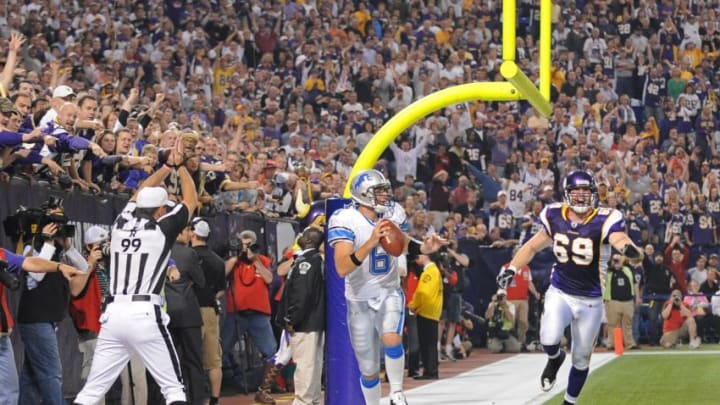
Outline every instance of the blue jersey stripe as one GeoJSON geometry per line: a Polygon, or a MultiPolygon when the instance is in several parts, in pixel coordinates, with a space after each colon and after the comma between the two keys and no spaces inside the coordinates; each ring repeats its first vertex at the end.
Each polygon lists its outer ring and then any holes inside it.
{"type": "Polygon", "coordinates": [[[345,228],[333,228],[328,231],[328,241],[332,242],[333,241],[339,239],[344,239],[348,240],[353,241],[355,240],[355,236],[353,232],[345,228]]]}

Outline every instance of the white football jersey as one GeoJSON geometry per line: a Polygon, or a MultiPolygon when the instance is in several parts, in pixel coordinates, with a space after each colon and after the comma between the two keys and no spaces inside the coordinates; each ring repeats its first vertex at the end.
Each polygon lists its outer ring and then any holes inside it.
{"type": "MultiPolygon", "coordinates": [[[[389,290],[395,290],[400,288],[400,278],[398,273],[397,258],[385,252],[381,245],[377,245],[359,267],[345,278],[345,299],[357,301],[366,300],[382,296],[389,290]]],[[[334,212],[328,223],[328,230],[327,241],[331,246],[340,241],[352,242],[356,250],[365,243],[371,236],[375,223],[359,212],[355,206],[352,205],[334,212]]],[[[404,209],[397,203],[393,203],[392,209],[380,217],[390,219],[406,233],[408,228],[404,209]]]]}
{"type": "Polygon", "coordinates": [[[514,182],[511,180],[508,181],[506,186],[507,198],[507,205],[513,213],[513,217],[520,218],[524,216],[526,203],[531,197],[529,187],[523,181],[514,182]]]}

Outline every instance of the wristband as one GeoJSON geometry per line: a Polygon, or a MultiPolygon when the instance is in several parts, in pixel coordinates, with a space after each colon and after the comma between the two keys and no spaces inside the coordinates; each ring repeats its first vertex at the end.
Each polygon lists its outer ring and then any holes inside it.
{"type": "Polygon", "coordinates": [[[56,272],[61,272],[60,267],[61,267],[61,263],[58,263],[56,268],[56,272]]]}
{"type": "Polygon", "coordinates": [[[355,252],[354,252],[350,254],[350,258],[353,263],[357,266],[358,266],[362,265],[362,261],[357,258],[355,254],[355,252]]]}
{"type": "Polygon", "coordinates": [[[171,171],[175,168],[174,167],[166,163],[162,166],[164,167],[171,171]]]}
{"type": "Polygon", "coordinates": [[[422,243],[421,243],[416,240],[412,238],[410,238],[408,245],[408,254],[409,258],[413,258],[413,259],[419,255],[422,254],[421,249],[422,243]]]}

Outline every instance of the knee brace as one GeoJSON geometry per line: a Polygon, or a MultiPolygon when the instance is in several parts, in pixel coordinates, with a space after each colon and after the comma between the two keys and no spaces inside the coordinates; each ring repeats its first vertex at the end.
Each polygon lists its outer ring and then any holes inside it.
{"type": "Polygon", "coordinates": [[[362,386],[369,389],[374,387],[378,385],[380,382],[379,376],[375,375],[377,376],[373,377],[371,380],[367,380],[366,381],[365,376],[361,376],[360,381],[362,386]]]}
{"type": "Polygon", "coordinates": [[[401,344],[397,344],[399,345],[388,347],[384,347],[384,351],[386,355],[390,358],[395,359],[401,358],[404,354],[403,345],[401,344]]]}

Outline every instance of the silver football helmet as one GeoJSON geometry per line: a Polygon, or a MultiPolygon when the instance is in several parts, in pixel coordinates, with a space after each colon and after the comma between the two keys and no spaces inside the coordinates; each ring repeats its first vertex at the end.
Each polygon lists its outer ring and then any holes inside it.
{"type": "Polygon", "coordinates": [[[374,209],[376,213],[380,214],[388,212],[392,206],[391,193],[392,195],[392,188],[391,184],[380,171],[372,169],[359,172],[353,179],[351,183],[350,191],[353,201],[361,205],[374,209]],[[384,191],[387,195],[385,202],[379,202],[377,198],[378,193],[384,191]]]}

